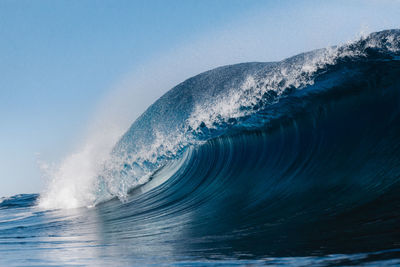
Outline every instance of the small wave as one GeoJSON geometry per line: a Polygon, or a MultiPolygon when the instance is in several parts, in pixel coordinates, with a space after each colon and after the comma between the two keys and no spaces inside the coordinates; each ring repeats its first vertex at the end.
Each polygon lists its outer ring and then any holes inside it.
{"type": "Polygon", "coordinates": [[[34,206],[38,196],[37,194],[20,194],[14,196],[8,197],[4,197],[0,199],[0,209],[17,208],[34,206]]]}

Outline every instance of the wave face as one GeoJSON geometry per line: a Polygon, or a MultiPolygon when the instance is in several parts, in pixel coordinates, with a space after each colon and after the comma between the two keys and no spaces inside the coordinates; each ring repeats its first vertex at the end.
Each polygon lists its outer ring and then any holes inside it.
{"type": "MultiPolygon", "coordinates": [[[[97,185],[102,197],[106,194],[124,199],[130,189],[147,182],[155,171],[161,168],[169,161],[180,157],[183,152],[190,147],[202,146],[206,142],[222,136],[240,135],[252,131],[273,132],[290,118],[299,122],[304,116],[317,121],[321,120],[315,115],[300,114],[309,113],[311,109],[326,108],[338,98],[370,90],[374,91],[369,83],[376,83],[377,77],[388,74],[379,68],[390,69],[398,62],[399,44],[398,31],[387,31],[374,34],[351,44],[302,54],[277,63],[246,63],[218,68],[201,74],[190,79],[175,87],[153,104],[131,127],[114,148],[111,159],[106,163],[97,185]]],[[[387,78],[396,82],[396,70],[387,78]]]]}
{"type": "Polygon", "coordinates": [[[341,46],[309,52],[279,62],[269,63],[246,63],[218,68],[188,79],[165,94],[139,117],[114,148],[87,194],[94,196],[94,202],[80,204],[96,206],[71,210],[42,210],[32,206],[38,197],[39,203],[58,203],[53,194],[21,196],[0,200],[0,251],[9,253],[7,264],[20,261],[12,251],[20,246],[20,238],[24,238],[30,257],[41,264],[59,263],[121,265],[160,263],[199,264],[268,264],[315,265],[400,264],[400,83],[400,30],[390,30],[372,34],[357,41],[341,46]],[[33,252],[37,248],[51,258],[33,252]]]}

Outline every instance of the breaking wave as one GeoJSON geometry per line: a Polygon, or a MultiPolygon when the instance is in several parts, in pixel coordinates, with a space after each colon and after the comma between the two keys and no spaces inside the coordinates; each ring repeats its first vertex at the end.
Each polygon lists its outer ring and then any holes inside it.
{"type": "MultiPolygon", "coordinates": [[[[48,191],[43,194],[40,202],[43,207],[52,208],[91,206],[116,196],[123,200],[127,198],[129,191],[149,181],[154,173],[170,161],[180,157],[185,150],[196,148],[223,136],[228,140],[233,135],[240,135],[250,131],[270,132],[290,118],[295,122],[300,119],[297,114],[320,108],[324,110],[339,96],[343,97],[357,93],[362,94],[384,90],[380,88],[371,89],[372,84],[383,78],[376,78],[390,71],[394,73],[386,83],[397,83],[397,71],[389,69],[398,62],[399,48],[399,33],[396,29],[372,34],[352,43],[302,54],[279,62],[267,63],[246,63],[218,68],[201,74],[189,79],[172,89],[157,101],[139,118],[135,122],[110,152],[111,148],[100,156],[91,149],[85,149],[67,159],[53,175],[48,191]]],[[[311,115],[308,119],[319,120],[311,115]]]]}
{"type": "Polygon", "coordinates": [[[196,264],[267,264],[316,265],[399,264],[400,234],[398,230],[400,209],[400,30],[389,30],[371,34],[351,43],[298,55],[280,62],[264,63],[246,63],[217,68],[190,78],[172,89],[147,109],[118,141],[97,153],[96,148],[86,147],[79,153],[71,155],[56,171],[47,191],[40,195],[22,195],[0,199],[0,250],[8,253],[24,239],[29,248],[44,248],[46,263],[35,253],[30,254],[31,260],[46,264],[68,262],[85,265],[102,264],[120,265],[169,263],[196,264]],[[98,262],[84,261],[89,252],[98,262]],[[62,250],[47,250],[47,244],[62,250]],[[38,200],[40,209],[34,206],[38,200]]]}

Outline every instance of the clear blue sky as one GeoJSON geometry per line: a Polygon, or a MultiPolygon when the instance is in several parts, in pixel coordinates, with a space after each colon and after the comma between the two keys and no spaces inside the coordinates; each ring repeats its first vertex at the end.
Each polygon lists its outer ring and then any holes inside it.
{"type": "MultiPolygon", "coordinates": [[[[123,92],[127,96],[138,94],[146,101],[132,100],[133,108],[124,110],[125,121],[132,122],[141,111],[175,83],[201,71],[221,65],[249,61],[263,61],[278,60],[296,53],[349,40],[362,31],[370,32],[387,28],[400,28],[400,0],[321,1],[278,1],[230,0],[196,1],[192,0],[168,1],[99,1],[72,0],[64,1],[21,1],[1,0],[0,8],[0,197],[21,193],[40,192],[44,187],[37,161],[57,162],[71,152],[77,141],[90,123],[98,105],[115,90],[123,92]],[[156,66],[158,76],[165,86],[152,90],[150,85],[145,89],[132,89],[130,93],[127,84],[136,80],[142,80],[142,88],[146,88],[146,81],[151,83],[150,66],[156,66]]],[[[125,103],[120,105],[130,105],[125,96],[125,103]]]]}

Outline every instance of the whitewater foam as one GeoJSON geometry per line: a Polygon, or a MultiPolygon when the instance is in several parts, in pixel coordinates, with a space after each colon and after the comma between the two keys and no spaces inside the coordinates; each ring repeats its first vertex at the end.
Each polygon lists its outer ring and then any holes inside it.
{"type": "Polygon", "coordinates": [[[228,95],[222,95],[207,103],[202,103],[196,106],[195,110],[187,121],[192,129],[199,129],[204,125],[208,128],[214,128],[232,119],[237,119],[246,116],[255,112],[255,106],[261,106],[267,104],[272,104],[278,101],[280,97],[285,96],[286,89],[293,88],[297,91],[314,84],[315,77],[315,73],[346,58],[358,58],[367,56],[367,50],[371,48],[379,49],[389,51],[394,53],[400,51],[400,42],[398,34],[390,31],[387,32],[375,33],[368,36],[362,35],[359,39],[340,46],[326,48],[287,59],[267,73],[267,76],[249,75],[238,89],[233,87],[230,91],[228,95]],[[263,96],[272,91],[275,93],[276,97],[264,104],[263,96]]]}

